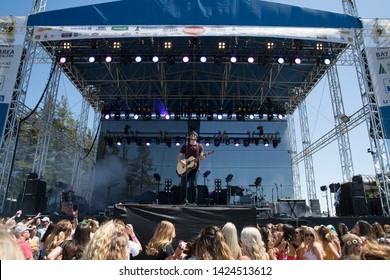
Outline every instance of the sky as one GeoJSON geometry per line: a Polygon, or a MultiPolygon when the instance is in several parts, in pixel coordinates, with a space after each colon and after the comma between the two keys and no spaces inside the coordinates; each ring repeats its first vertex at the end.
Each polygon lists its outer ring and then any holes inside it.
{"type": "MultiPolygon", "coordinates": [[[[306,99],[307,113],[309,121],[310,137],[312,143],[319,139],[334,127],[334,121],[327,78],[323,78],[306,99]]],[[[337,141],[335,141],[314,154],[313,159],[314,172],[317,196],[320,200],[322,210],[326,210],[326,199],[324,194],[319,190],[321,185],[328,185],[332,183],[342,182],[341,167],[337,141]]],[[[350,131],[349,136],[354,170],[354,174],[365,174],[370,175],[374,174],[374,169],[372,157],[366,150],[370,147],[366,122],[350,131]]],[[[359,110],[362,106],[355,68],[350,66],[340,66],[338,70],[346,115],[351,115],[359,110]]],[[[359,16],[363,18],[389,18],[390,0],[355,0],[359,16]]],[[[43,80],[44,74],[49,72],[47,65],[34,65],[26,102],[32,108],[39,98],[47,80],[43,80]]],[[[311,0],[280,0],[278,1],[267,1],[333,12],[343,13],[342,0],[315,1],[311,0]]],[[[23,0],[15,0],[4,3],[1,7],[0,15],[10,15],[21,16],[30,14],[33,1],[23,0]]],[[[81,104],[81,96],[66,79],[61,79],[59,93],[68,97],[70,107],[77,117],[81,104]]],[[[73,0],[61,1],[47,0],[46,11],[112,1],[82,0],[73,0]]],[[[296,130],[298,153],[302,150],[299,121],[299,117],[297,113],[294,114],[296,130]]],[[[303,199],[306,195],[305,171],[302,161],[299,166],[302,193],[303,199]]],[[[329,206],[332,200],[329,196],[329,206]]]]}

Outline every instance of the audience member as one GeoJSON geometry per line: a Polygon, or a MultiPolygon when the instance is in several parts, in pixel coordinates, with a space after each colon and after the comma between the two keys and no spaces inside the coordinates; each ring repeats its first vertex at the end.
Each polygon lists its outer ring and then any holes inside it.
{"type": "Polygon", "coordinates": [[[173,240],[176,236],[175,229],[174,225],[170,221],[162,220],[156,227],[154,231],[153,235],[151,239],[146,246],[146,254],[149,259],[163,260],[168,258],[172,256],[175,252],[172,245],[173,240]]]}
{"type": "Polygon", "coordinates": [[[217,226],[213,225],[211,226],[207,226],[200,231],[199,235],[195,239],[193,246],[193,255],[191,259],[202,260],[233,260],[234,258],[228,246],[225,241],[221,230],[217,226]]]}
{"type": "Polygon", "coordinates": [[[233,223],[229,222],[222,227],[222,233],[224,237],[225,241],[229,247],[230,250],[234,258],[235,259],[239,259],[242,255],[241,249],[238,240],[238,235],[236,226],[233,223]]]}
{"type": "Polygon", "coordinates": [[[16,238],[16,242],[20,248],[26,260],[33,260],[33,254],[32,249],[30,245],[27,241],[29,238],[31,229],[24,225],[25,224],[20,224],[15,227],[14,233],[16,238]]]}
{"type": "Polygon", "coordinates": [[[241,232],[240,239],[242,251],[242,256],[239,260],[269,260],[268,252],[267,254],[264,243],[262,240],[261,235],[259,231],[256,227],[245,227],[241,232]]]}
{"type": "Polygon", "coordinates": [[[26,259],[21,249],[16,242],[16,240],[14,236],[6,231],[0,230],[0,260],[24,260],[26,259]]]}
{"type": "Polygon", "coordinates": [[[84,260],[129,260],[129,237],[126,231],[125,225],[122,221],[118,220],[109,220],[101,225],[96,231],[92,238],[88,243],[85,249],[81,259],[84,260]]]}

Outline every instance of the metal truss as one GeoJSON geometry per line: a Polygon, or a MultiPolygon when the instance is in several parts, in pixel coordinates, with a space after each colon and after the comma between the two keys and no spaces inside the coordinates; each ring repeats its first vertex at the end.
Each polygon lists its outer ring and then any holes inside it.
{"type": "Polygon", "coordinates": [[[349,116],[348,118],[345,114],[344,106],[341,91],[339,78],[336,63],[328,69],[328,80],[331,98],[337,136],[340,160],[343,179],[344,182],[351,180],[354,173],[350,144],[348,131],[342,131],[339,125],[344,122],[348,121],[349,116]]]}
{"type": "MultiPolygon", "coordinates": [[[[307,196],[309,200],[315,199],[317,198],[316,194],[315,181],[313,163],[312,155],[305,155],[304,160],[305,170],[307,189],[307,196]]],[[[298,106],[298,109],[300,118],[301,134],[303,149],[305,149],[310,146],[311,142],[310,137],[309,127],[307,115],[306,102],[304,99],[298,106]]]]}
{"type": "MultiPolygon", "coordinates": [[[[354,60],[356,68],[363,106],[367,107],[369,112],[369,117],[366,122],[367,126],[370,144],[370,149],[373,156],[373,161],[376,175],[383,186],[380,187],[381,192],[380,196],[383,213],[384,216],[390,216],[389,191],[389,180],[387,176],[389,173],[389,157],[387,143],[386,139],[384,137],[382,119],[378,108],[377,97],[372,86],[371,79],[372,79],[366,56],[364,39],[365,31],[369,35],[375,33],[373,25],[371,30],[355,30],[355,43],[352,47],[354,60]]],[[[346,14],[358,17],[357,7],[354,0],[342,0],[344,11],[346,14]]]]}
{"type": "Polygon", "coordinates": [[[45,95],[43,108],[41,112],[44,120],[44,126],[40,127],[37,142],[36,150],[33,164],[32,171],[38,174],[38,178],[44,179],[44,172],[46,165],[47,158],[50,141],[50,131],[51,131],[55,114],[55,107],[56,105],[61,71],[59,67],[54,64],[52,70],[53,72],[45,95]]]}
{"type": "MultiPolygon", "coordinates": [[[[31,73],[37,44],[32,40],[33,32],[32,26],[27,28],[26,36],[23,47],[23,53],[18,73],[9,108],[8,118],[6,119],[5,128],[5,132],[0,144],[0,157],[1,161],[0,166],[0,211],[4,212],[4,204],[7,198],[11,177],[13,165],[18,134],[17,128],[18,124],[18,118],[21,118],[22,107],[24,106],[31,73]]],[[[46,6],[46,0],[37,0],[33,2],[32,13],[44,11],[46,6]]]]}
{"type": "Polygon", "coordinates": [[[293,178],[293,188],[294,198],[296,199],[300,199],[302,198],[301,191],[300,179],[299,168],[298,163],[293,161],[293,158],[296,156],[297,152],[296,136],[294,118],[293,114],[288,114],[287,117],[287,124],[288,134],[289,142],[288,140],[289,149],[288,151],[290,155],[291,159],[293,178]]]}

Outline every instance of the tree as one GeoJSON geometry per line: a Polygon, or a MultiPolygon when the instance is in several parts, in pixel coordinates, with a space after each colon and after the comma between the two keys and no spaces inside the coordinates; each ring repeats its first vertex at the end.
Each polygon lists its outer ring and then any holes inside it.
{"type": "Polygon", "coordinates": [[[127,175],[129,186],[129,194],[132,195],[140,194],[146,191],[155,191],[155,185],[154,178],[152,174],[157,169],[153,167],[152,159],[150,157],[150,149],[146,146],[139,146],[137,149],[138,155],[133,159],[132,159],[128,165],[128,175],[127,175]]]}

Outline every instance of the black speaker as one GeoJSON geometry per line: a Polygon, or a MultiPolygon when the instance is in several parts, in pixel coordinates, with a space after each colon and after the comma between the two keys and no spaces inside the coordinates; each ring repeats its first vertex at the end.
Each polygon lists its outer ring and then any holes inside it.
{"type": "Polygon", "coordinates": [[[341,190],[340,197],[341,199],[346,198],[352,198],[358,196],[364,196],[364,191],[363,184],[361,183],[352,182],[348,182],[341,185],[341,190]]]}
{"type": "Polygon", "coordinates": [[[197,187],[198,191],[197,204],[208,204],[209,202],[209,197],[208,190],[207,186],[203,185],[198,185],[197,187]]]}
{"type": "Polygon", "coordinates": [[[137,203],[142,204],[151,204],[155,201],[156,195],[154,192],[150,191],[146,191],[140,195],[139,202],[137,203]]]}
{"type": "Polygon", "coordinates": [[[24,213],[28,215],[35,215],[40,212],[41,213],[46,213],[47,199],[45,196],[36,194],[25,194],[23,199],[23,203],[22,208],[24,213]]]}
{"type": "Polygon", "coordinates": [[[228,191],[227,189],[223,189],[219,192],[214,191],[212,195],[213,203],[217,205],[227,205],[228,199],[227,194],[228,196],[228,191]]]}
{"type": "Polygon", "coordinates": [[[159,192],[157,197],[158,199],[158,204],[171,204],[171,199],[172,193],[164,192],[160,191],[162,192],[159,192]]]}
{"type": "Polygon", "coordinates": [[[172,188],[171,199],[173,204],[178,205],[183,203],[184,201],[185,193],[184,188],[182,188],[179,186],[173,186],[172,188]]]}
{"type": "Polygon", "coordinates": [[[25,191],[26,194],[37,194],[45,196],[46,194],[46,182],[38,179],[28,179],[26,184],[25,191]]]}

